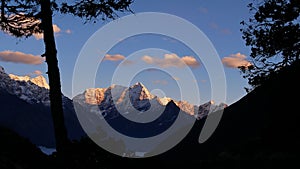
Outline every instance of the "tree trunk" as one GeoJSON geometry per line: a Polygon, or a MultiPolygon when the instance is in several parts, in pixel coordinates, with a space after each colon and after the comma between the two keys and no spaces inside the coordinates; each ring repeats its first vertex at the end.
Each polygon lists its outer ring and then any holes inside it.
{"type": "Polygon", "coordinates": [[[52,12],[50,2],[50,0],[41,0],[41,13],[42,27],[44,35],[45,53],[46,60],[48,67],[48,74],[50,90],[50,105],[54,128],[56,143],[56,150],[59,152],[64,149],[65,146],[67,146],[68,142],[67,132],[65,127],[62,100],[62,96],[60,79],[60,75],[58,66],[57,53],[54,36],[54,33],[52,23],[52,12]]]}

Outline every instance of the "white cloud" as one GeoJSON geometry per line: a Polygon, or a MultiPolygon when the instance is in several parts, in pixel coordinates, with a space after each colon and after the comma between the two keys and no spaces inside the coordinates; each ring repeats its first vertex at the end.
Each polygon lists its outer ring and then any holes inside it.
{"type": "Polygon", "coordinates": [[[199,63],[194,57],[190,56],[185,56],[181,58],[176,54],[172,53],[173,54],[166,54],[165,53],[164,58],[157,58],[145,55],[142,59],[145,63],[150,64],[159,65],[157,66],[165,68],[168,67],[176,67],[181,68],[186,66],[197,67],[200,65],[199,63]]]}
{"type": "Polygon", "coordinates": [[[142,59],[143,61],[149,64],[153,64],[154,63],[154,59],[152,57],[148,56],[144,56],[142,59]]]}
{"type": "Polygon", "coordinates": [[[220,27],[220,25],[215,22],[211,22],[210,24],[209,22],[209,27],[214,30],[218,32],[219,33],[223,34],[224,35],[228,35],[232,34],[231,30],[227,28],[224,28],[220,27]]]}
{"type": "Polygon", "coordinates": [[[200,65],[198,61],[197,63],[197,61],[194,57],[190,56],[185,56],[180,59],[187,65],[193,67],[198,67],[200,65]]]}
{"type": "Polygon", "coordinates": [[[223,64],[227,67],[234,68],[238,68],[239,66],[243,66],[247,67],[252,65],[247,59],[246,61],[246,57],[245,55],[240,53],[235,53],[237,54],[232,54],[228,56],[223,58],[222,61],[223,64]]]}
{"type": "Polygon", "coordinates": [[[37,33],[33,34],[33,35],[36,39],[37,40],[43,39],[43,33],[37,33]]]}
{"type": "Polygon", "coordinates": [[[199,10],[201,14],[207,14],[208,13],[208,9],[204,7],[200,7],[199,10]]]}
{"type": "Polygon", "coordinates": [[[70,34],[73,32],[69,29],[68,28],[65,32],[65,33],[70,34]]]}
{"type": "MultiPolygon", "coordinates": [[[[58,33],[62,31],[61,30],[58,26],[59,25],[53,24],[53,29],[54,33],[58,33]]],[[[33,34],[34,37],[38,40],[43,39],[43,33],[37,33],[33,34]]]]}
{"type": "Polygon", "coordinates": [[[125,60],[120,64],[123,66],[128,66],[134,64],[135,62],[131,60],[125,60]]]}
{"type": "Polygon", "coordinates": [[[151,83],[155,84],[166,85],[168,84],[168,81],[164,80],[155,80],[151,83]]]}
{"type": "Polygon", "coordinates": [[[43,74],[40,70],[36,70],[32,73],[35,75],[42,75],[43,74]]]}
{"type": "Polygon", "coordinates": [[[115,61],[120,61],[125,59],[125,56],[124,56],[120,54],[110,55],[111,54],[107,54],[104,56],[104,60],[115,61]]]}
{"type": "Polygon", "coordinates": [[[44,62],[44,58],[40,56],[35,56],[31,54],[27,54],[20,52],[16,51],[12,51],[6,50],[8,51],[4,51],[0,52],[0,61],[9,62],[17,63],[30,64],[36,65],[41,64],[44,62]]]}
{"type": "Polygon", "coordinates": [[[53,24],[53,29],[54,33],[58,33],[62,30],[55,24],[53,24]]]}

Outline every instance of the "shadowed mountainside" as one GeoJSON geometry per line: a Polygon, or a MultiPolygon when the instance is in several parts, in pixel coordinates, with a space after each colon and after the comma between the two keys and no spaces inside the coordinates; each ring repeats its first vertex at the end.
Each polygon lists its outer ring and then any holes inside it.
{"type": "MultiPolygon", "coordinates": [[[[0,124],[18,133],[25,138],[29,138],[31,142],[37,145],[47,146],[54,147],[55,145],[53,126],[52,119],[50,112],[50,107],[44,105],[40,103],[36,104],[29,104],[23,100],[20,99],[16,96],[8,93],[4,91],[0,90],[0,98],[1,108],[0,117],[0,124]]],[[[78,139],[85,134],[82,129],[73,110],[73,105],[70,99],[64,101],[64,114],[66,121],[66,125],[68,130],[68,134],[70,139],[78,139]]]]}
{"type": "MultiPolygon", "coordinates": [[[[160,155],[148,158],[136,159],[123,158],[115,156],[106,152],[93,143],[88,139],[83,140],[77,144],[85,147],[83,152],[89,153],[93,152],[100,156],[95,155],[90,162],[97,161],[96,159],[106,157],[101,164],[109,168],[115,168],[120,164],[127,168],[140,168],[144,166],[158,168],[237,168],[294,168],[300,165],[297,163],[300,144],[299,120],[300,116],[297,106],[298,102],[297,95],[299,92],[299,84],[296,80],[300,71],[300,62],[296,62],[290,67],[282,69],[278,74],[273,74],[269,81],[257,88],[235,103],[225,109],[221,121],[212,136],[203,144],[198,144],[198,138],[205,119],[197,120],[188,135],[177,145],[172,149],[160,155]]],[[[209,115],[214,117],[214,114],[209,115]]],[[[75,152],[68,154],[74,154],[75,152]]]]}
{"type": "Polygon", "coordinates": [[[177,162],[185,165],[188,160],[191,163],[196,163],[204,167],[215,168],[221,167],[226,168],[288,168],[294,165],[299,166],[296,162],[300,147],[300,141],[299,122],[300,116],[298,108],[299,100],[298,101],[299,87],[300,62],[295,62],[291,67],[283,68],[279,73],[273,74],[269,81],[257,88],[235,103],[226,108],[218,127],[212,136],[204,144],[198,144],[198,138],[205,119],[197,121],[190,132],[184,140],[174,148],[159,157],[154,157],[163,159],[168,164],[173,164],[177,162]]]}

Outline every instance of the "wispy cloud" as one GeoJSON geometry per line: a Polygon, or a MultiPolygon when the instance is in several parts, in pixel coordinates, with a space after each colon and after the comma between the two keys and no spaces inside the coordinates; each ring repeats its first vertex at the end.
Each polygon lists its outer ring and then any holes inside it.
{"type": "Polygon", "coordinates": [[[199,63],[194,57],[190,56],[185,56],[181,58],[181,62],[182,61],[187,65],[193,67],[198,67],[200,64],[199,63]]]}
{"type": "Polygon", "coordinates": [[[34,71],[29,73],[24,76],[26,76],[33,77],[38,76],[43,74],[40,70],[36,70],[34,71]]]}
{"type": "Polygon", "coordinates": [[[156,84],[163,85],[167,85],[168,83],[168,81],[164,80],[155,80],[151,83],[156,84]]]}
{"type": "Polygon", "coordinates": [[[36,38],[34,39],[38,40],[43,39],[43,33],[36,33],[32,35],[36,38]]]}
{"type": "Polygon", "coordinates": [[[252,65],[251,62],[250,62],[247,60],[245,55],[240,53],[235,53],[237,54],[232,54],[228,56],[223,58],[222,61],[223,64],[228,67],[233,68],[238,68],[239,66],[243,66],[247,67],[252,65]]]}
{"type": "Polygon", "coordinates": [[[134,64],[135,62],[131,60],[125,60],[121,63],[123,67],[124,66],[128,66],[134,64]]]}
{"type": "Polygon", "coordinates": [[[204,7],[200,7],[199,10],[201,14],[207,14],[208,13],[208,9],[204,7]]]}
{"type": "MultiPolygon", "coordinates": [[[[59,25],[53,24],[53,29],[54,33],[58,33],[62,31],[61,30],[58,26],[59,25]]],[[[43,33],[37,33],[32,35],[34,36],[37,40],[43,39],[43,33]]]]}
{"type": "Polygon", "coordinates": [[[19,63],[28,64],[36,65],[41,64],[44,62],[44,58],[40,56],[35,56],[31,54],[27,54],[20,52],[16,51],[12,51],[6,50],[8,51],[4,51],[0,52],[0,61],[7,62],[19,63]]]}
{"type": "Polygon", "coordinates": [[[70,34],[73,32],[69,29],[68,29],[64,31],[66,32],[64,33],[70,34]]]}
{"type": "Polygon", "coordinates": [[[211,22],[210,24],[209,22],[209,27],[217,32],[221,34],[226,35],[232,34],[233,33],[229,30],[231,29],[225,28],[223,28],[219,26],[220,25],[215,22],[211,22]]]}
{"type": "Polygon", "coordinates": [[[62,30],[55,24],[53,24],[53,29],[54,33],[58,33],[62,30]]]}
{"type": "Polygon", "coordinates": [[[125,59],[125,56],[124,56],[120,54],[110,55],[112,54],[107,54],[104,56],[104,60],[113,61],[120,61],[125,59]]]}
{"type": "Polygon", "coordinates": [[[221,33],[225,35],[228,35],[233,33],[228,29],[226,28],[219,31],[221,32],[221,33]]]}
{"type": "Polygon", "coordinates": [[[215,30],[218,30],[219,29],[219,25],[218,24],[214,22],[210,22],[209,25],[209,27],[215,30]]]}
{"type": "Polygon", "coordinates": [[[149,56],[145,55],[147,56],[142,57],[142,59],[145,63],[149,64],[153,64],[163,68],[172,67],[176,67],[180,68],[188,66],[193,67],[197,67],[201,64],[192,56],[185,56],[181,58],[177,55],[173,53],[174,54],[166,54],[165,53],[164,58],[157,58],[149,56]]]}
{"type": "Polygon", "coordinates": [[[201,83],[207,83],[207,80],[205,79],[200,80],[201,83]]]}
{"type": "Polygon", "coordinates": [[[35,75],[42,75],[43,74],[40,70],[36,70],[32,73],[35,75]]]}

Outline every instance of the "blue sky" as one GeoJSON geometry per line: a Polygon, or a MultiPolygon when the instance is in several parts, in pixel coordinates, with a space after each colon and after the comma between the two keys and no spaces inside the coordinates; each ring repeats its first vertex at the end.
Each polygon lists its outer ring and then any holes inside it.
{"type": "MultiPolygon", "coordinates": [[[[132,85],[138,81],[142,82],[150,91],[156,91],[156,93],[177,99],[181,98],[180,88],[177,82],[185,80],[184,75],[182,66],[174,64],[174,60],[168,60],[167,56],[172,57],[178,57],[186,63],[186,67],[193,73],[195,80],[190,82],[198,84],[200,95],[200,102],[192,99],[194,98],[186,98],[187,101],[196,104],[200,104],[210,100],[211,94],[211,84],[205,67],[193,51],[183,44],[175,39],[161,35],[149,34],[145,34],[123,39],[107,53],[106,58],[100,64],[95,81],[95,87],[107,87],[111,84],[114,71],[119,67],[122,62],[127,61],[124,65],[124,69],[132,67],[137,64],[150,64],[172,70],[179,75],[171,75],[165,72],[152,69],[140,71],[134,78],[130,79],[132,85]],[[157,48],[167,51],[159,53],[147,53],[147,51],[142,49],[157,48]],[[138,56],[134,59],[129,60],[125,59],[136,52],[138,56]]],[[[231,104],[238,100],[246,94],[243,88],[247,86],[246,80],[241,77],[239,70],[235,67],[241,64],[249,64],[245,59],[249,59],[249,47],[246,47],[239,30],[241,27],[240,22],[249,18],[249,12],[246,6],[251,1],[233,0],[220,1],[216,0],[205,1],[203,0],[190,0],[186,1],[180,0],[153,0],[149,1],[135,0],[131,7],[135,13],[146,12],[162,12],[178,16],[190,22],[199,28],[207,36],[214,46],[223,64],[226,77],[226,84],[227,90],[226,103],[231,104]]],[[[67,15],[54,14],[55,33],[61,77],[62,86],[62,90],[65,95],[72,98],[72,79],[74,67],[78,56],[82,48],[88,39],[99,29],[110,21],[83,24],[83,20],[67,15]]],[[[0,65],[6,69],[6,72],[18,75],[34,75],[40,71],[44,76],[47,69],[46,63],[41,60],[36,58],[44,52],[44,45],[42,40],[38,36],[25,39],[17,39],[0,32],[0,65]],[[23,60],[30,55],[29,61],[23,60]],[[24,56],[23,59],[18,60],[20,56],[24,56]],[[34,60],[31,63],[30,58],[34,60]]],[[[131,13],[120,14],[122,17],[131,13]]],[[[195,91],[184,91],[191,94],[195,91]]]]}

